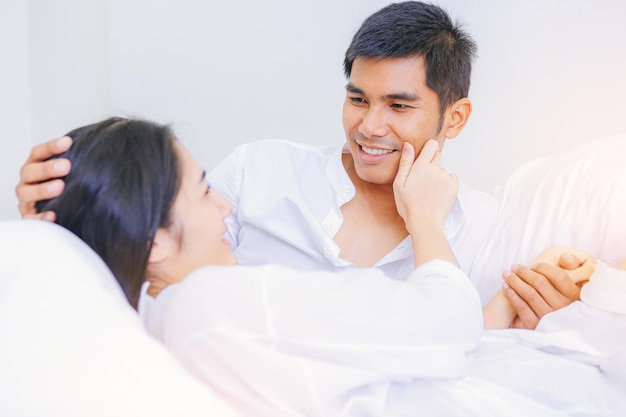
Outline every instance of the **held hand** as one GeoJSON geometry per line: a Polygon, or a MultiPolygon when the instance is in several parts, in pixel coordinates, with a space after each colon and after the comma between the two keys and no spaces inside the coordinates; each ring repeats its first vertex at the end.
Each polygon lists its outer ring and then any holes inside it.
{"type": "Polygon", "coordinates": [[[55,213],[51,212],[38,213],[35,206],[37,201],[56,197],[61,194],[64,188],[64,182],[58,178],[65,176],[70,172],[71,166],[68,159],[57,159],[46,161],[49,157],[60,154],[68,150],[72,143],[72,139],[66,136],[34,146],[28,158],[20,170],[20,180],[15,189],[18,200],[18,208],[22,217],[54,221],[56,217],[55,213]]]}
{"type": "Polygon", "coordinates": [[[504,281],[503,292],[518,315],[513,323],[512,327],[534,329],[542,317],[546,314],[564,307],[579,299],[580,288],[576,283],[588,280],[595,268],[592,257],[587,254],[573,249],[561,247],[552,247],[537,258],[538,263],[531,267],[516,266],[510,271],[503,274],[504,281]]]}
{"type": "Polygon", "coordinates": [[[595,269],[594,257],[587,253],[574,248],[558,245],[554,245],[543,252],[533,261],[533,265],[541,263],[546,263],[558,266],[562,269],[567,270],[567,276],[576,283],[588,280],[595,269]]]}
{"type": "Polygon", "coordinates": [[[407,228],[410,232],[412,225],[427,221],[442,227],[453,204],[458,191],[458,179],[455,174],[450,174],[441,167],[441,156],[438,143],[434,140],[430,140],[425,143],[419,155],[415,160],[415,149],[408,143],[404,143],[398,170],[393,186],[397,209],[405,222],[407,228]]]}

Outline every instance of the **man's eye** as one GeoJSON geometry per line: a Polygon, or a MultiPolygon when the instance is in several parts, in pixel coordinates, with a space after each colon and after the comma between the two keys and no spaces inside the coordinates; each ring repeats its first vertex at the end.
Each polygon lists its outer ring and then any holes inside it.
{"type": "Polygon", "coordinates": [[[357,104],[361,104],[365,103],[365,100],[363,98],[359,97],[349,97],[349,99],[352,103],[357,104]]]}
{"type": "Polygon", "coordinates": [[[412,107],[405,104],[395,103],[390,106],[393,108],[403,110],[407,110],[411,108],[413,108],[412,107]]]}

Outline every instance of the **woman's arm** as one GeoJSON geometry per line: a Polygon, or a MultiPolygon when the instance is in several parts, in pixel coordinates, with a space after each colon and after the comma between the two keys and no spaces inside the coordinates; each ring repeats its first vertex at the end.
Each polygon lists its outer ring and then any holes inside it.
{"type": "Polygon", "coordinates": [[[404,220],[412,241],[416,268],[433,259],[440,259],[451,263],[456,266],[457,262],[444,233],[444,224],[458,192],[458,178],[444,170],[441,165],[441,156],[438,143],[433,140],[429,140],[424,145],[418,157],[415,159],[415,149],[408,143],[404,144],[397,175],[393,185],[397,209],[404,220]]]}
{"type": "Polygon", "coordinates": [[[354,269],[340,274],[321,271],[302,272],[275,265],[252,267],[206,267],[197,270],[183,281],[166,289],[174,292],[151,327],[152,331],[192,373],[209,385],[220,387],[220,391],[238,403],[251,402],[250,414],[263,408],[266,399],[272,399],[271,407],[285,407],[279,411],[297,410],[301,415],[312,409],[330,410],[354,389],[373,384],[384,397],[389,383],[410,381],[416,378],[454,378],[464,376],[472,362],[468,352],[474,348],[482,332],[482,318],[478,294],[463,272],[449,262],[434,260],[421,266],[405,281],[390,280],[380,269],[354,269]]]}

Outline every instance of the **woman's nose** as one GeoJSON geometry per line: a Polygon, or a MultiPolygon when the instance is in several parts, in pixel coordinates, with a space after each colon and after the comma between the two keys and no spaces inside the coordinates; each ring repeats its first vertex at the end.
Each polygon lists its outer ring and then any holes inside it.
{"type": "Polygon", "coordinates": [[[223,217],[224,218],[228,217],[232,212],[232,205],[220,194],[216,192],[214,192],[216,201],[216,203],[223,217]]]}

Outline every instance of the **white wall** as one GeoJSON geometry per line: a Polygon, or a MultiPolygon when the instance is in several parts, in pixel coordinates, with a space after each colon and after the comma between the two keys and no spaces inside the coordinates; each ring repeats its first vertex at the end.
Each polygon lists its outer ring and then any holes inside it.
{"type": "Polygon", "coordinates": [[[179,136],[190,143],[198,158],[209,168],[215,165],[238,144],[258,139],[277,138],[312,143],[329,144],[342,143],[341,110],[345,93],[342,66],[343,54],[353,33],[364,17],[388,2],[371,0],[337,1],[333,0],[301,1],[288,0],[211,2],[154,0],[147,9],[142,0],[110,0],[109,5],[111,84],[114,110],[122,114],[134,114],[165,122],[175,122],[179,136]]]}
{"type": "Polygon", "coordinates": [[[0,219],[18,218],[17,201],[14,195],[14,188],[18,180],[19,168],[26,159],[32,145],[61,135],[78,125],[101,119],[110,113],[110,102],[107,51],[106,0],[56,0],[52,2],[45,0],[1,0],[0,5],[0,69],[0,118],[0,138],[2,149],[0,156],[0,219]]]}
{"type": "Polygon", "coordinates": [[[479,44],[479,57],[473,76],[473,86],[470,92],[474,105],[472,120],[462,136],[448,147],[445,158],[472,185],[487,190],[502,182],[504,177],[523,162],[541,156],[550,155],[594,139],[626,132],[624,121],[626,83],[626,2],[619,0],[546,0],[505,1],[476,0],[447,2],[456,15],[461,16],[479,44]]]}
{"type": "Polygon", "coordinates": [[[28,48],[27,11],[26,2],[5,0],[0,3],[0,174],[0,219],[17,218],[17,201],[13,195],[13,190],[18,180],[18,171],[21,164],[20,160],[26,155],[30,146],[31,130],[30,104],[28,74],[28,48]]]}
{"type": "MultiPolygon", "coordinates": [[[[3,56],[12,56],[8,78],[5,59],[1,63],[2,143],[0,218],[16,216],[13,188],[19,167],[31,145],[56,136],[76,126],[113,114],[132,114],[174,123],[180,137],[188,141],[202,163],[210,169],[238,143],[265,138],[279,138],[319,144],[336,144],[344,141],[340,115],[344,94],[342,56],[356,28],[366,16],[389,2],[380,0],[327,0],[307,1],[285,0],[211,2],[160,0],[58,0],[54,2],[3,0],[0,16],[3,56]]],[[[446,164],[472,186],[489,191],[522,162],[540,156],[549,155],[593,139],[624,132],[622,97],[626,97],[626,54],[622,43],[626,36],[626,3],[619,0],[529,0],[522,2],[514,0],[440,0],[440,4],[463,22],[479,44],[479,57],[475,67],[470,95],[475,106],[470,124],[460,137],[446,145],[446,164]]]]}
{"type": "MultiPolygon", "coordinates": [[[[213,166],[238,143],[265,138],[279,138],[319,144],[332,144],[344,141],[340,117],[345,81],[342,72],[342,56],[356,28],[367,15],[390,2],[386,1],[337,0],[297,1],[291,0],[211,2],[153,0],[148,10],[142,0],[110,0],[111,85],[114,109],[178,123],[180,135],[191,142],[196,154],[207,167],[213,166]]],[[[529,159],[553,153],[599,137],[626,132],[621,115],[626,89],[626,51],[622,43],[626,36],[626,2],[619,0],[532,0],[528,1],[442,0],[438,2],[463,23],[480,45],[470,95],[474,103],[474,112],[466,132],[446,146],[446,164],[472,186],[491,192],[513,169],[529,159]]]]}
{"type": "Polygon", "coordinates": [[[106,0],[29,0],[29,14],[30,82],[33,137],[36,143],[64,134],[79,125],[99,120],[110,113],[110,105],[108,59],[106,0]]]}

